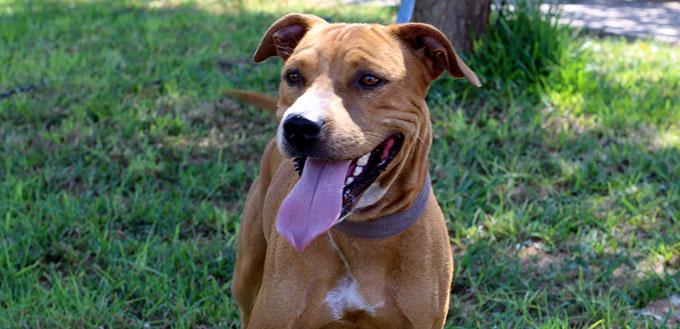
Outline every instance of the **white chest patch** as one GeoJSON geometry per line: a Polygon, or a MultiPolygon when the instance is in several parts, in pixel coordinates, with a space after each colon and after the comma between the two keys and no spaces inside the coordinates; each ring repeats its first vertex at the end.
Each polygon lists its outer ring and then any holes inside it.
{"type": "Polygon", "coordinates": [[[328,292],[327,296],[324,301],[330,308],[335,320],[339,320],[343,318],[345,312],[362,310],[368,312],[371,316],[375,316],[376,309],[380,308],[385,303],[381,302],[374,305],[370,305],[361,296],[358,289],[359,287],[357,282],[353,277],[348,277],[342,280],[341,280],[337,287],[328,292]]]}

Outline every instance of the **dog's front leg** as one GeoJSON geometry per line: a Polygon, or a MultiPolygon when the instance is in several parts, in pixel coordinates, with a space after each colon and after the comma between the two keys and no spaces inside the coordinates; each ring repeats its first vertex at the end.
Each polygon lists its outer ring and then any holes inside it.
{"type": "Polygon", "coordinates": [[[253,307],[261,284],[265,257],[266,243],[262,228],[261,201],[258,195],[259,185],[259,176],[251,188],[247,199],[240,225],[239,234],[237,244],[237,256],[233,279],[231,288],[234,299],[239,306],[241,314],[242,327],[246,328],[253,307]]]}
{"type": "Polygon", "coordinates": [[[247,197],[240,225],[237,243],[237,255],[233,279],[231,288],[233,297],[240,309],[242,324],[242,328],[247,328],[252,310],[254,306],[262,281],[267,244],[263,227],[263,204],[271,178],[271,168],[277,165],[271,162],[277,162],[277,152],[275,143],[270,143],[262,158],[259,177],[253,182],[247,197]]]}

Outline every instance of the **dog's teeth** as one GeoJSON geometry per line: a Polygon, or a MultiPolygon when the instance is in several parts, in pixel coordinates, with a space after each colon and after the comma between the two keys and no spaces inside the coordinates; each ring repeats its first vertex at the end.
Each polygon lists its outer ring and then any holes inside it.
{"type": "Polygon", "coordinates": [[[353,174],[353,176],[357,176],[362,173],[363,167],[359,165],[360,166],[355,167],[353,174]]]}
{"type": "Polygon", "coordinates": [[[369,152],[357,160],[357,166],[363,166],[367,164],[370,157],[370,153],[372,152],[369,152]]]}
{"type": "Polygon", "coordinates": [[[352,177],[348,177],[345,182],[346,186],[347,185],[353,182],[354,180],[354,178],[352,177]]]}

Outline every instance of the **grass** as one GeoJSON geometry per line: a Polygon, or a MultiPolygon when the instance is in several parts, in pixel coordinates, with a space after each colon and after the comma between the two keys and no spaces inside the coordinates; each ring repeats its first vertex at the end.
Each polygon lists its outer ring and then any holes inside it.
{"type": "MultiPolygon", "coordinates": [[[[36,83],[36,89],[0,99],[0,172],[0,328],[238,327],[238,310],[228,294],[235,253],[235,235],[246,191],[256,175],[259,155],[276,128],[273,117],[223,98],[217,90],[234,87],[276,94],[279,63],[274,61],[253,65],[249,60],[267,26],[283,13],[302,8],[290,3],[209,1],[28,1],[0,0],[0,92],[36,83]]],[[[435,130],[435,142],[431,155],[432,180],[449,225],[456,266],[448,328],[650,328],[678,326],[670,316],[663,322],[642,314],[654,302],[680,293],[680,86],[680,48],[645,40],[602,39],[549,25],[549,19],[529,30],[516,12],[498,21],[468,59],[486,85],[479,91],[446,77],[436,82],[429,96],[435,130]],[[551,34],[561,39],[542,47],[551,34]],[[502,40],[522,40],[511,46],[502,40]]],[[[311,11],[335,21],[393,21],[396,9],[325,4],[311,11]]]]}

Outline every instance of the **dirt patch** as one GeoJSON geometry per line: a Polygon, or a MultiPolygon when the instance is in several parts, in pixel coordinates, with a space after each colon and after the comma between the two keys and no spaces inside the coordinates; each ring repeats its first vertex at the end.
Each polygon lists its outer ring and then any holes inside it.
{"type": "Polygon", "coordinates": [[[651,317],[658,321],[662,322],[666,321],[665,323],[667,327],[673,327],[678,324],[680,324],[680,295],[674,295],[672,296],[655,300],[648,303],[646,307],[642,309],[634,309],[629,312],[637,314],[647,317],[651,317]]]}
{"type": "Polygon", "coordinates": [[[667,261],[661,257],[648,257],[639,262],[637,266],[637,277],[643,278],[645,273],[651,272],[661,276],[665,278],[666,274],[673,276],[679,270],[673,267],[677,266],[679,256],[676,255],[667,261]]]}
{"type": "Polygon", "coordinates": [[[564,132],[567,133],[573,133],[581,135],[591,131],[596,128],[603,129],[600,123],[596,122],[594,116],[585,114],[580,117],[574,115],[568,112],[560,111],[550,108],[544,108],[542,112],[546,118],[541,127],[547,131],[550,131],[557,135],[564,132]]]}
{"type": "Polygon", "coordinates": [[[561,248],[557,250],[549,250],[542,242],[528,241],[524,243],[516,245],[517,255],[521,270],[537,277],[545,276],[558,271],[567,278],[576,278],[579,274],[579,267],[586,271],[586,275],[602,280],[606,280],[613,286],[623,289],[639,280],[643,280],[652,274],[662,277],[672,276],[679,272],[680,256],[674,256],[669,260],[643,253],[633,252],[624,257],[626,253],[623,247],[616,250],[607,250],[604,255],[599,256],[583,254],[570,248],[561,248]]]}
{"type": "Polygon", "coordinates": [[[562,267],[565,262],[570,256],[568,253],[554,252],[546,253],[544,243],[532,241],[534,242],[529,242],[523,245],[518,244],[515,249],[519,249],[518,254],[520,261],[520,265],[522,269],[528,272],[533,272],[540,275],[553,271],[562,267]]]}

